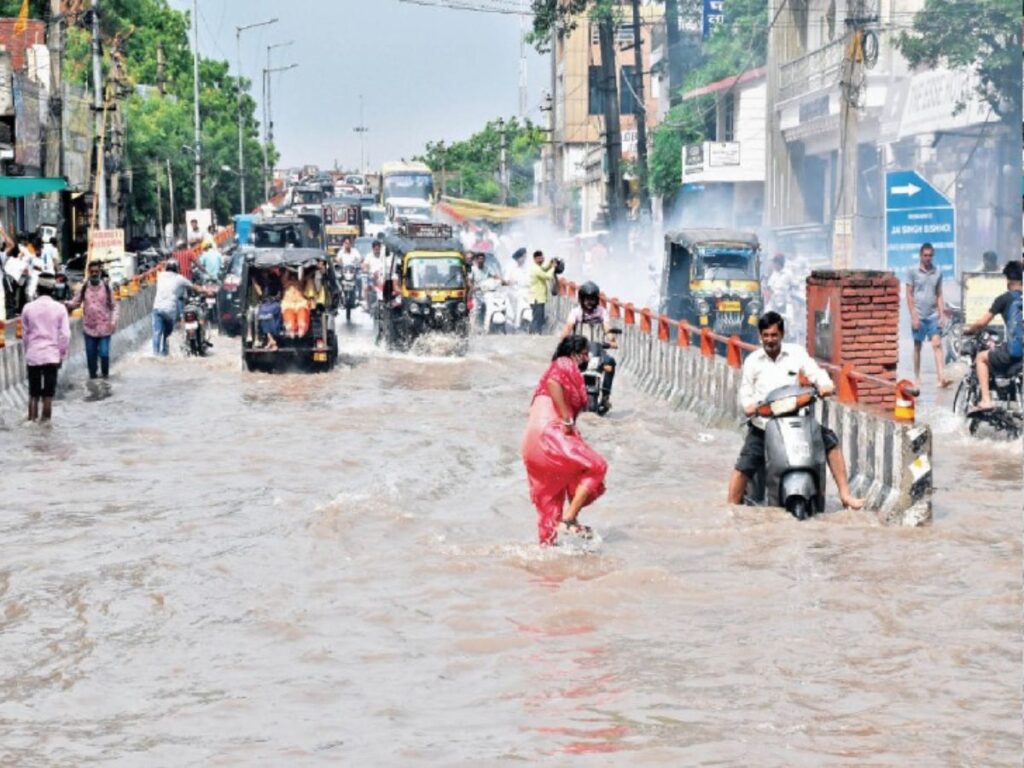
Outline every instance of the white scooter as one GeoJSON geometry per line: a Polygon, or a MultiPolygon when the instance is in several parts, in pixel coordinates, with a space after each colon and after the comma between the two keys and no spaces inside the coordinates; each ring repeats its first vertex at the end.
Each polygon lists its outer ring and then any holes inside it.
{"type": "Polygon", "coordinates": [[[501,290],[501,281],[495,278],[489,278],[481,284],[481,296],[485,309],[483,327],[484,333],[507,333],[510,313],[510,305],[507,293],[501,290]]]}

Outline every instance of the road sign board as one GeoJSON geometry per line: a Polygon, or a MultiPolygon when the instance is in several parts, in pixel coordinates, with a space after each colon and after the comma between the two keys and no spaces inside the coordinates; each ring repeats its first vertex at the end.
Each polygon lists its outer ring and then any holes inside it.
{"type": "Polygon", "coordinates": [[[885,182],[886,214],[885,218],[887,265],[902,278],[909,267],[916,265],[920,246],[929,241],[934,247],[934,262],[943,272],[944,277],[951,279],[955,277],[956,255],[956,221],[955,210],[950,200],[914,171],[901,170],[887,172],[885,182]]]}

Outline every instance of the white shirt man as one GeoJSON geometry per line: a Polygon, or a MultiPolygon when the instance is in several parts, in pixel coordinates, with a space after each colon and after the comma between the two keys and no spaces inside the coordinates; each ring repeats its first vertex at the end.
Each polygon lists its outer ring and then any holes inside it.
{"type": "Polygon", "coordinates": [[[342,267],[353,266],[359,268],[362,263],[362,258],[360,252],[352,246],[351,242],[346,240],[343,244],[341,249],[336,253],[336,260],[342,267]]]}
{"type": "MultiPolygon", "coordinates": [[[[801,372],[818,390],[829,391],[834,387],[831,378],[800,345],[789,343],[782,343],[779,353],[772,360],[763,347],[751,353],[744,362],[742,370],[742,378],[738,396],[740,405],[748,414],[772,391],[783,386],[798,384],[801,372]]],[[[763,429],[765,425],[764,418],[754,416],[752,421],[758,428],[763,429]]]]}
{"type": "Polygon", "coordinates": [[[56,274],[61,262],[58,249],[53,242],[49,241],[43,245],[40,256],[43,264],[42,271],[47,273],[56,274]]]}

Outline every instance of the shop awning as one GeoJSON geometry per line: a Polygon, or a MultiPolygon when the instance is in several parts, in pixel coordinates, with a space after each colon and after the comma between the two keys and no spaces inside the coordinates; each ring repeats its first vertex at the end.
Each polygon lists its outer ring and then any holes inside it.
{"type": "Polygon", "coordinates": [[[460,222],[467,220],[483,220],[500,223],[519,218],[542,215],[546,210],[541,207],[526,207],[520,208],[483,203],[470,200],[448,197],[444,197],[437,205],[438,211],[460,222]]]}
{"type": "Polygon", "coordinates": [[[0,177],[0,198],[7,197],[22,197],[34,194],[41,194],[62,191],[68,188],[68,184],[64,178],[54,177],[11,177],[0,177]]]}

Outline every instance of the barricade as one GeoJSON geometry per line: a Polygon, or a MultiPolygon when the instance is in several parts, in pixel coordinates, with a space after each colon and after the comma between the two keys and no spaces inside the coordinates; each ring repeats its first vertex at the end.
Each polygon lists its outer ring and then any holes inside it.
{"type": "MultiPolygon", "coordinates": [[[[819,402],[818,419],[837,432],[846,458],[852,492],[863,497],[885,525],[917,526],[929,523],[932,517],[931,431],[927,425],[913,424],[913,399],[916,394],[908,381],[897,382],[860,373],[847,366],[823,365],[836,382],[836,396],[819,402]],[[892,387],[897,394],[897,411],[892,413],[857,403],[857,382],[892,387]]],[[[667,401],[671,408],[695,412],[702,424],[723,428],[740,426],[745,418],[738,405],[742,358],[755,347],[737,339],[718,336],[705,329],[700,330],[615,299],[607,300],[613,317],[621,317],[618,357],[619,370],[628,373],[642,392],[667,401]],[[715,354],[718,344],[726,351],[724,356],[715,354]]],[[[565,289],[552,300],[551,315],[556,321],[563,322],[576,302],[565,289]]]]}

